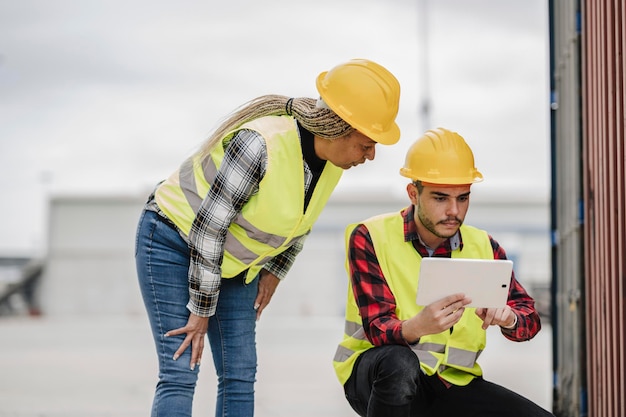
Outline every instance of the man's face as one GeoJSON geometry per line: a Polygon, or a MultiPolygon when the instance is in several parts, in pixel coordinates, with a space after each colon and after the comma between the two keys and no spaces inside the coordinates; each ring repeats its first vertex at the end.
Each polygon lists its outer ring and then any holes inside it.
{"type": "Polygon", "coordinates": [[[456,233],[463,222],[469,207],[469,199],[471,184],[461,185],[444,185],[425,183],[421,193],[418,193],[417,187],[413,184],[407,185],[407,191],[412,202],[415,206],[415,220],[420,236],[428,246],[435,248],[445,240],[451,237],[456,233]]]}

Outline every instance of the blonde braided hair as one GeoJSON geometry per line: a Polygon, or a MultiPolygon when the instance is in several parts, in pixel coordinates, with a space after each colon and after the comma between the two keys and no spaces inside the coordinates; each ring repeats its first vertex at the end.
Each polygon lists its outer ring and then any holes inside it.
{"type": "Polygon", "coordinates": [[[292,116],[300,123],[302,127],[315,135],[325,139],[332,140],[346,135],[355,130],[351,126],[327,107],[317,105],[318,100],[310,98],[291,98],[280,95],[264,95],[251,100],[238,108],[228,115],[202,146],[200,151],[203,156],[207,156],[218,142],[230,131],[239,127],[245,123],[264,116],[277,115],[287,115],[292,116]]]}

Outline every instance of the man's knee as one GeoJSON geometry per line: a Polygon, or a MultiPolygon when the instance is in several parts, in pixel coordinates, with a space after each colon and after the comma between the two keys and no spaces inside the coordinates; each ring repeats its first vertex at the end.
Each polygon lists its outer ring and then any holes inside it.
{"type": "Polygon", "coordinates": [[[394,396],[407,397],[412,397],[416,391],[420,373],[421,373],[419,361],[417,357],[410,349],[405,346],[395,345],[384,346],[384,351],[380,352],[379,360],[374,379],[374,389],[382,390],[394,396]]]}
{"type": "Polygon", "coordinates": [[[379,353],[379,365],[394,373],[403,373],[416,375],[420,370],[420,365],[419,360],[412,350],[405,346],[397,345],[388,345],[376,349],[382,349],[379,353]]]}

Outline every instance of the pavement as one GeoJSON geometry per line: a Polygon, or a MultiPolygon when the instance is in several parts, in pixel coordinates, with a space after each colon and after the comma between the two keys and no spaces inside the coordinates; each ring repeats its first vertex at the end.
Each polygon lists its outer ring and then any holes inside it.
{"type": "MultiPolygon", "coordinates": [[[[0,316],[0,417],[144,417],[149,415],[153,389],[156,382],[156,359],[146,316],[38,316],[0,316]]],[[[342,330],[342,317],[321,317],[287,318],[268,316],[259,320],[257,341],[259,361],[256,389],[256,417],[352,417],[357,415],[347,405],[333,371],[331,361],[342,330]]],[[[552,398],[551,328],[545,324],[542,332],[529,342],[513,343],[503,338],[495,328],[489,330],[487,348],[479,360],[487,379],[505,386],[529,398],[547,409],[551,409],[552,398]]],[[[196,391],[194,417],[214,416],[215,379],[211,361],[205,359],[196,391]]]]}

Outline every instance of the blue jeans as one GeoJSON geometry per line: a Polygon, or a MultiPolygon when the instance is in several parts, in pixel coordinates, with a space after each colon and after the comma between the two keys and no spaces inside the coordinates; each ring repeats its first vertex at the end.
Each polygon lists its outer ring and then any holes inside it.
{"type": "MultiPolygon", "coordinates": [[[[140,288],[149,319],[158,357],[159,378],[156,388],[152,410],[152,417],[192,416],[192,402],[200,366],[190,371],[191,348],[188,348],[175,362],[172,358],[186,335],[163,337],[167,331],[186,326],[190,312],[185,308],[189,300],[188,285],[188,275],[190,252],[188,246],[175,229],[152,211],[144,211],[141,216],[137,232],[135,257],[140,288]]],[[[216,416],[254,416],[254,385],[257,366],[256,343],[256,312],[253,307],[257,292],[258,278],[246,285],[241,277],[222,279],[216,314],[209,319],[208,337],[218,379],[218,388],[216,406],[216,416]]]]}

